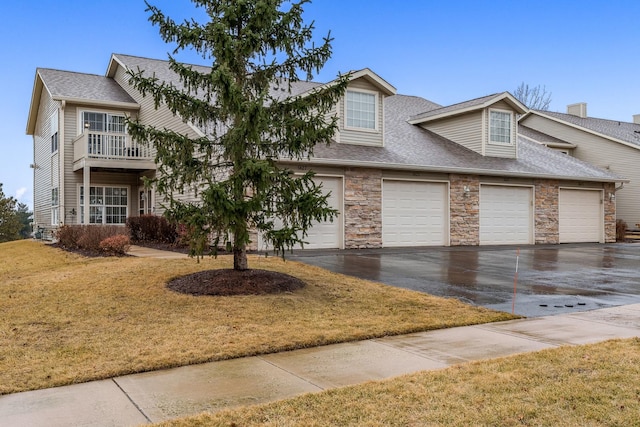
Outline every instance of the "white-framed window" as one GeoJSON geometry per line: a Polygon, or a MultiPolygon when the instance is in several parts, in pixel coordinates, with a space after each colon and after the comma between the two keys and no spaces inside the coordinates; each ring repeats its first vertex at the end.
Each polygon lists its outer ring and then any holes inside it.
{"type": "Polygon", "coordinates": [[[115,114],[103,112],[91,111],[82,111],[80,117],[80,123],[83,129],[81,131],[87,133],[88,154],[97,156],[118,157],[126,156],[128,153],[125,118],[124,114],[115,114]]]}
{"type": "Polygon", "coordinates": [[[90,131],[110,133],[118,133],[122,134],[126,133],[125,116],[121,114],[114,114],[99,112],[87,111],[83,111],[82,116],[81,123],[84,128],[90,131]]]}
{"type": "Polygon", "coordinates": [[[346,128],[377,130],[376,114],[377,108],[377,94],[374,92],[370,92],[351,90],[347,90],[346,95],[346,128]]]}
{"type": "Polygon", "coordinates": [[[52,188],[51,193],[51,225],[57,225],[59,222],[59,190],[56,186],[56,188],[52,188]]]}
{"type": "Polygon", "coordinates": [[[58,114],[56,111],[51,117],[51,152],[52,154],[57,152],[59,147],[58,134],[59,129],[57,128],[59,127],[58,122],[58,114]]]}
{"type": "MultiPolygon", "coordinates": [[[[94,186],[89,187],[89,224],[125,224],[128,214],[128,187],[94,186]]],[[[80,214],[80,222],[85,225],[84,210],[84,206],[87,199],[85,196],[84,186],[80,186],[79,196],[80,214]]]]}
{"type": "Polygon", "coordinates": [[[512,144],[512,113],[508,111],[496,110],[489,110],[490,120],[489,142],[497,144],[512,144]]]}

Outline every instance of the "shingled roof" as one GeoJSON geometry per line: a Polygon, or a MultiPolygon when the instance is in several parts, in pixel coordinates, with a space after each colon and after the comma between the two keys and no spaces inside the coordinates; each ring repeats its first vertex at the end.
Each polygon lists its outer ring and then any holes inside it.
{"type": "MultiPolygon", "coordinates": [[[[513,104],[516,110],[523,110],[522,105],[509,94],[504,92],[445,107],[420,97],[401,95],[388,96],[385,100],[384,147],[334,143],[328,146],[316,146],[311,163],[318,164],[368,167],[515,177],[569,179],[609,182],[624,181],[621,177],[571,157],[545,147],[527,138],[518,138],[518,159],[512,159],[483,156],[477,153],[410,122],[448,114],[455,114],[484,106],[502,98],[513,104]]],[[[178,76],[170,70],[168,61],[120,54],[113,54],[106,76],[102,76],[49,69],[37,69],[36,82],[40,81],[41,87],[35,86],[32,102],[32,110],[37,91],[45,87],[54,99],[83,100],[90,103],[117,103],[131,106],[138,105],[113,79],[118,65],[133,70],[144,70],[146,75],[151,75],[180,87],[178,76]]],[[[292,83],[291,94],[283,92],[283,96],[293,96],[305,93],[322,83],[299,81],[292,83]]],[[[27,133],[34,126],[30,112],[27,133]]],[[[206,72],[211,68],[193,65],[199,71],[206,72]]]]}
{"type": "Polygon", "coordinates": [[[584,118],[570,114],[546,111],[539,111],[537,110],[530,113],[535,114],[552,119],[559,120],[609,138],[625,142],[640,147],[640,124],[604,119],[588,117],[584,118]]]}
{"type": "Polygon", "coordinates": [[[623,178],[572,157],[550,149],[542,145],[525,138],[518,138],[518,159],[513,159],[483,156],[421,127],[409,124],[408,119],[418,113],[439,108],[437,104],[419,97],[400,95],[385,98],[385,125],[384,146],[380,147],[335,143],[328,146],[320,145],[315,148],[312,163],[328,165],[357,166],[376,168],[412,170],[431,172],[444,172],[499,176],[585,180],[607,182],[616,182],[625,181],[623,178]]]}
{"type": "Polygon", "coordinates": [[[66,99],[92,101],[130,103],[136,104],[132,97],[128,95],[126,91],[112,79],[104,76],[57,70],[53,69],[40,68],[37,71],[46,87],[53,99],[61,100],[66,99]]]}
{"type": "Polygon", "coordinates": [[[539,131],[532,129],[521,124],[518,124],[518,133],[519,135],[532,140],[550,147],[559,148],[576,148],[576,145],[558,138],[539,131]]]}
{"type": "MultiPolygon", "coordinates": [[[[107,71],[107,76],[112,78],[115,74],[116,64],[123,66],[127,69],[135,72],[142,71],[145,76],[154,76],[162,81],[173,84],[177,88],[182,88],[184,87],[180,81],[178,74],[173,71],[169,68],[169,61],[134,56],[121,54],[113,54],[111,63],[107,71]]],[[[295,96],[301,94],[321,85],[321,83],[304,81],[299,81],[292,84],[291,92],[286,95],[295,96]]],[[[205,66],[188,64],[196,71],[204,73],[209,73],[212,68],[205,66]]],[[[274,87],[272,95],[276,96],[285,92],[274,87]]]]}

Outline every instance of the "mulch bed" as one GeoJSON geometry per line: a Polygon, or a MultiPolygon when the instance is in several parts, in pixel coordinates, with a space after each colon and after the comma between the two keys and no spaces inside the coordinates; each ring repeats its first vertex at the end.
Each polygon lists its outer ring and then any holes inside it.
{"type": "MultiPolygon", "coordinates": [[[[239,271],[231,269],[216,269],[191,274],[179,277],[169,282],[166,287],[176,292],[197,296],[206,295],[217,296],[273,294],[294,291],[305,286],[305,282],[295,277],[282,273],[267,270],[253,269],[239,271]]],[[[189,247],[168,244],[144,242],[140,245],[153,248],[184,253],[189,253],[189,247]]],[[[80,249],[71,249],[63,247],[56,242],[50,246],[89,257],[95,257],[114,256],[101,252],[97,252],[80,249]]]]}
{"type": "Polygon", "coordinates": [[[169,282],[166,287],[174,291],[197,296],[204,295],[224,296],[237,295],[255,295],[291,292],[305,286],[305,282],[292,276],[282,273],[267,270],[253,269],[239,271],[231,269],[218,269],[214,270],[208,270],[179,277],[169,282]]]}

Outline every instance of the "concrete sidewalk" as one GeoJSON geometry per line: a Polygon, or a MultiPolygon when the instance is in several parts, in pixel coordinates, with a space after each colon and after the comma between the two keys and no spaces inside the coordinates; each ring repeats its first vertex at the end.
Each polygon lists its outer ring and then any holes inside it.
{"type": "Polygon", "coordinates": [[[456,364],[511,355],[565,345],[587,344],[615,338],[640,337],[640,304],[591,311],[432,331],[230,360],[133,375],[75,385],[0,396],[0,426],[131,426],[166,420],[202,412],[279,400],[308,392],[313,392],[425,370],[437,370],[456,364]]]}
{"type": "Polygon", "coordinates": [[[155,249],[143,246],[131,245],[128,254],[134,256],[139,257],[150,258],[169,259],[173,259],[188,258],[188,255],[180,252],[175,252],[163,250],[155,249]]]}

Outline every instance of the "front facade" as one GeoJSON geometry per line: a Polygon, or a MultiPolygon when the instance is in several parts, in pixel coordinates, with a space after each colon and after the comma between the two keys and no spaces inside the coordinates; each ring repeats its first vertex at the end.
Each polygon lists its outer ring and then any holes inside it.
{"type": "Polygon", "coordinates": [[[619,185],[615,192],[617,218],[624,220],[632,228],[640,228],[640,170],[637,165],[640,160],[640,115],[634,116],[633,122],[624,122],[587,117],[587,104],[580,103],[568,106],[567,113],[560,113],[544,111],[531,111],[521,118],[519,125],[528,138],[628,179],[623,185],[619,185]]]}
{"type": "MultiPolygon", "coordinates": [[[[418,97],[397,95],[394,87],[368,69],[354,72],[345,98],[334,108],[340,123],[333,145],[316,147],[313,159],[301,162],[281,161],[281,165],[301,174],[312,169],[325,189],[331,192],[330,202],[341,214],[332,222],[316,224],[309,232],[307,248],[357,248],[519,244],[552,244],[568,242],[615,242],[616,184],[625,181],[616,175],[550,149],[519,135],[517,117],[529,111],[507,92],[444,107],[418,97]]],[[[144,123],[167,128],[193,136],[204,136],[207,131],[181,121],[165,108],[156,110],[152,100],[144,97],[127,84],[126,70],[139,68],[166,80],[174,79],[167,62],[124,55],[113,55],[105,77],[45,69],[37,70],[27,130],[34,140],[34,218],[37,226],[52,229],[62,224],[124,224],[127,217],[148,213],[162,214],[162,202],[152,189],[144,186],[144,178],[156,176],[153,149],[133,143],[124,130],[124,115],[136,117],[144,123]]],[[[319,84],[300,81],[293,86],[293,95],[302,95],[319,84]]],[[[254,235],[254,249],[265,249],[260,236],[254,235]]]]}

